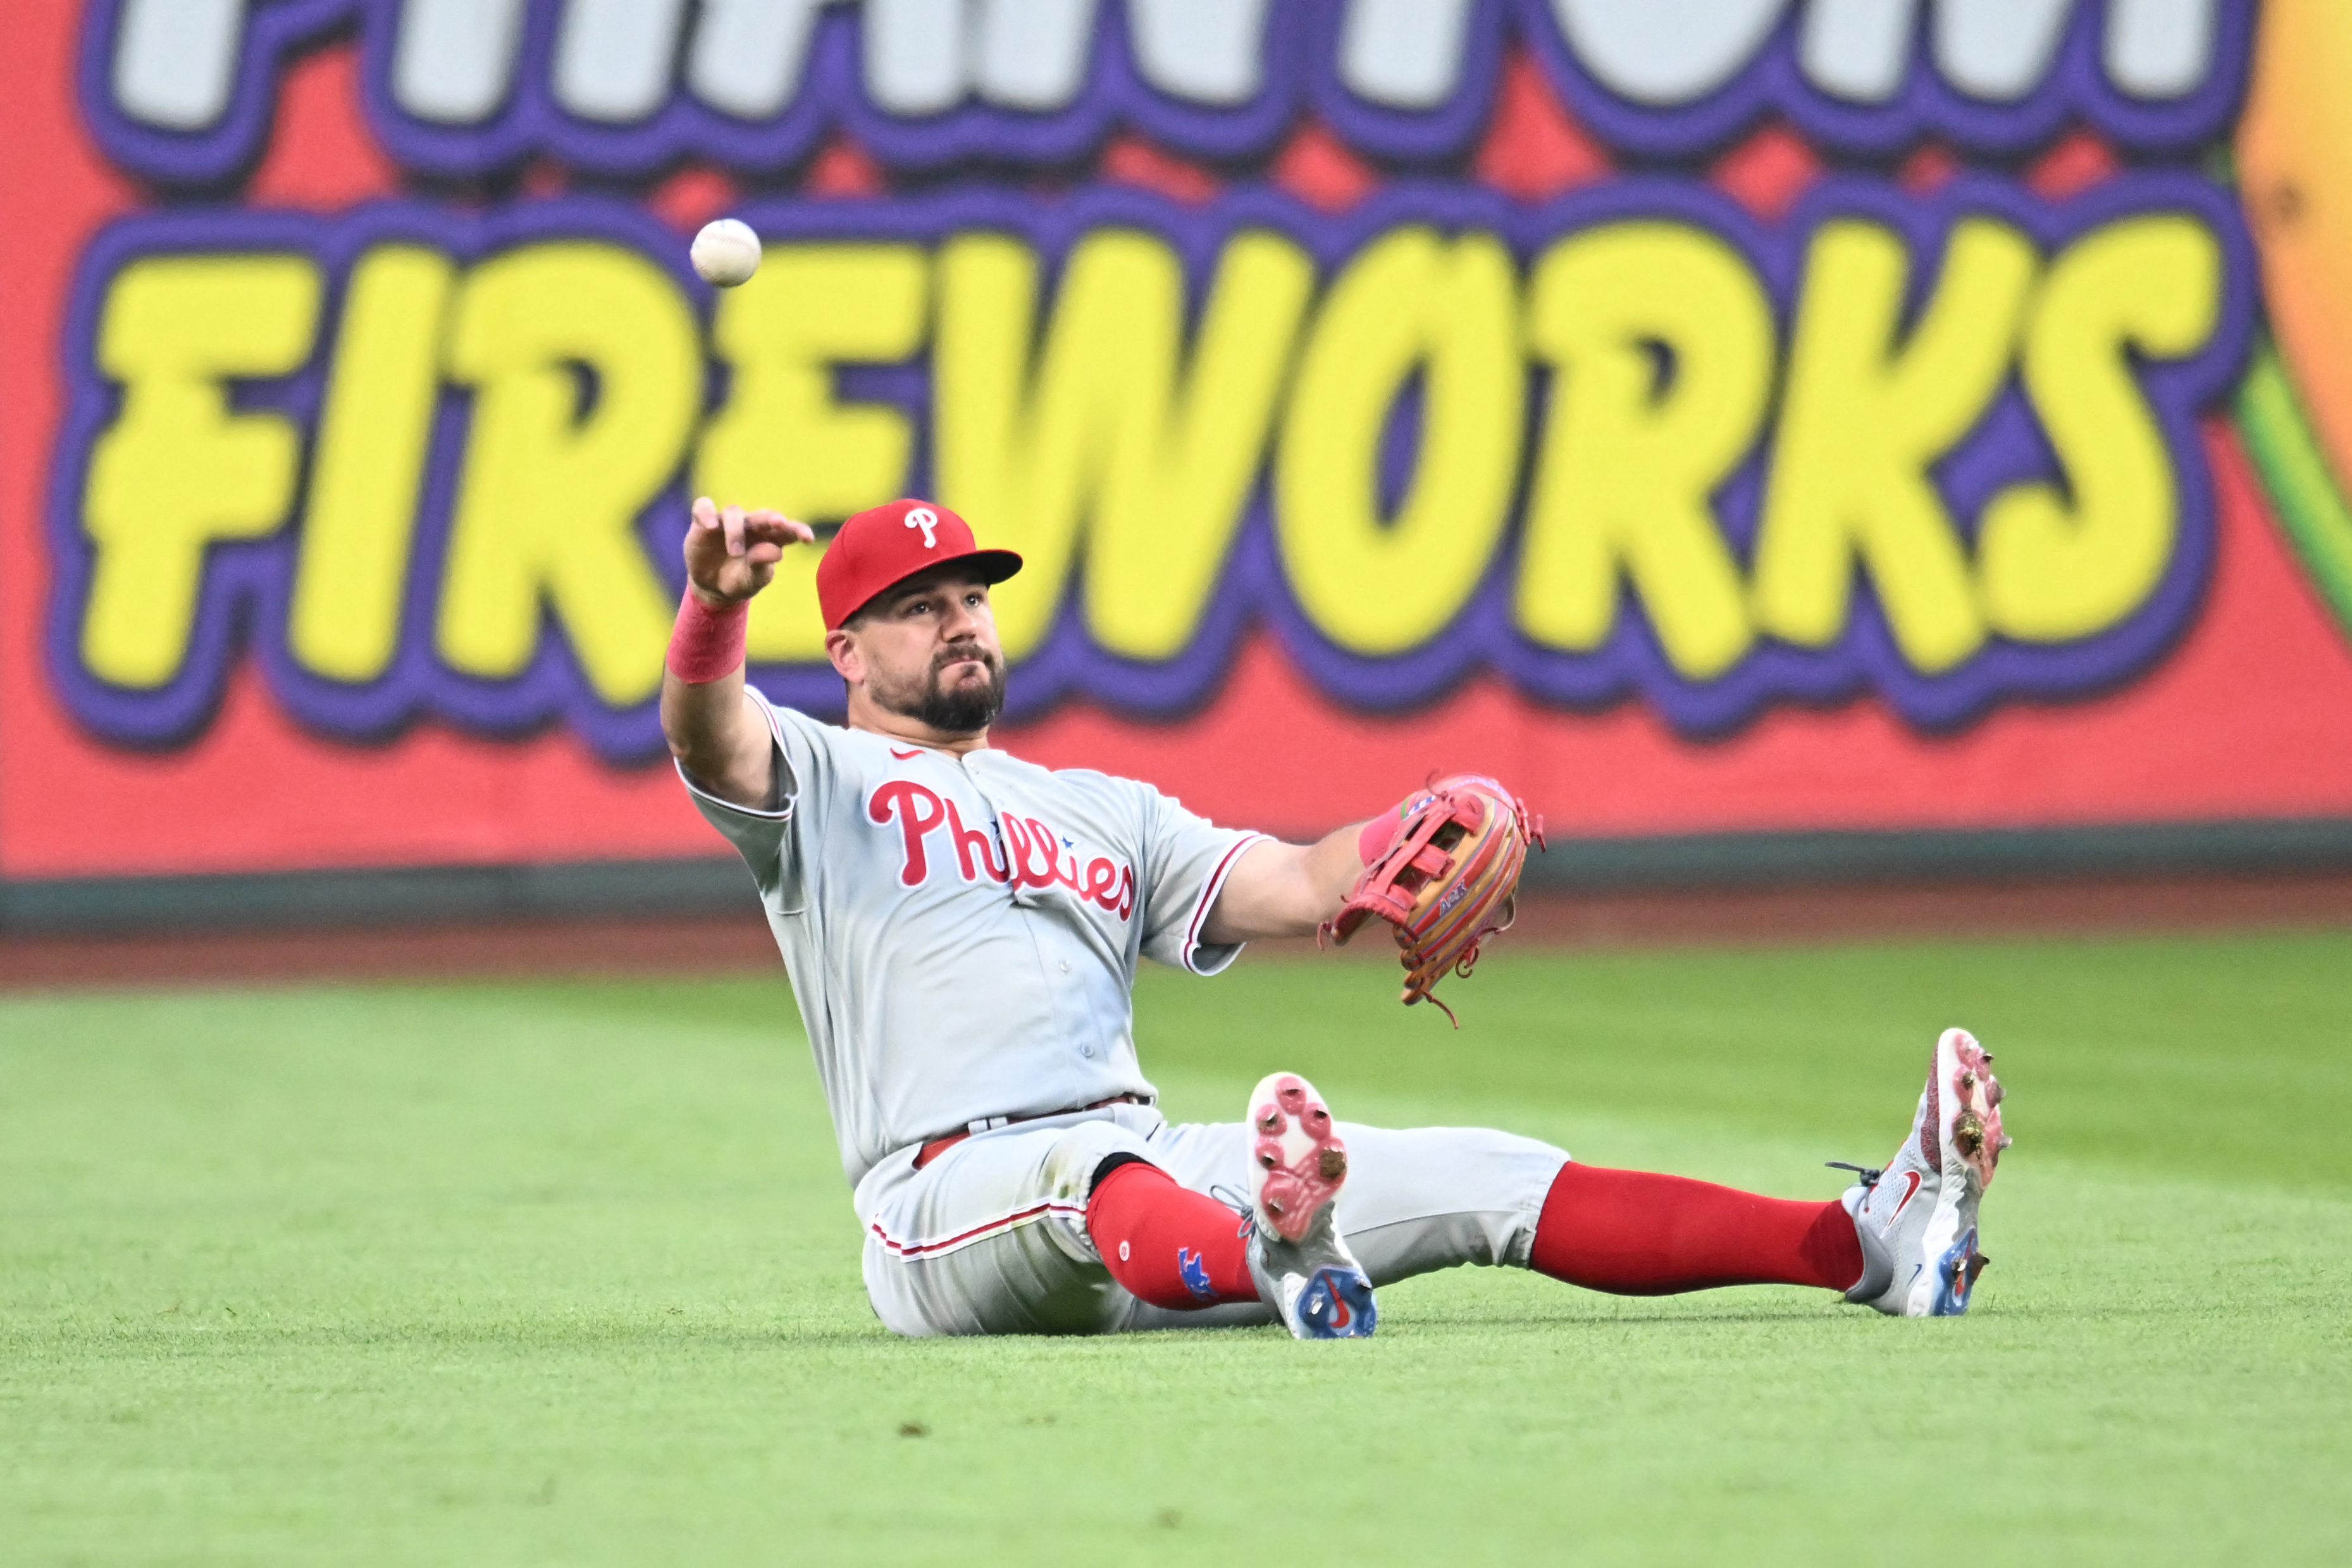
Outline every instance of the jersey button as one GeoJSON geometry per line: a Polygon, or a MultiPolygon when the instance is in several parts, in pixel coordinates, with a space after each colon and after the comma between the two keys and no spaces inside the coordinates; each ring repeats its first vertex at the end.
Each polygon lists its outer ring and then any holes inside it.
{"type": "Polygon", "coordinates": [[[1070,962],[1066,959],[1059,962],[1060,971],[1066,974],[1070,973],[1071,967],[1070,962]]]}
{"type": "Polygon", "coordinates": [[[1082,1045],[1082,1055],[1087,1058],[1091,1059],[1097,1054],[1091,1043],[1082,1045]]]}

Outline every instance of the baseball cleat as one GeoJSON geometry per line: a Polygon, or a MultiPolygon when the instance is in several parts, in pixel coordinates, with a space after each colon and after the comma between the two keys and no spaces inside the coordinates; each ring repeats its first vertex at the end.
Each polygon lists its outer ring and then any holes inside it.
{"type": "Polygon", "coordinates": [[[1276,1073],[1263,1080],[1250,1097],[1252,1238],[1248,1251],[1249,1269],[1261,1295],[1297,1339],[1369,1337],[1378,1317],[1370,1281],[1340,1237],[1333,1218],[1335,1201],[1348,1172],[1348,1153],[1318,1093],[1297,1073],[1276,1073]]]}
{"type": "Polygon", "coordinates": [[[1846,1292],[1846,1300],[1897,1316],[1958,1315],[1966,1312],[1973,1286],[1989,1260],[1978,1249],[1979,1202],[2010,1141],[2002,1130],[2000,1085],[1990,1071],[1991,1058],[1965,1030],[1952,1029],[1938,1039],[1910,1134],[1883,1171],[1860,1170],[1861,1179],[1843,1195],[1843,1206],[1853,1220],[1865,1263],[1863,1279],[1846,1292]]]}

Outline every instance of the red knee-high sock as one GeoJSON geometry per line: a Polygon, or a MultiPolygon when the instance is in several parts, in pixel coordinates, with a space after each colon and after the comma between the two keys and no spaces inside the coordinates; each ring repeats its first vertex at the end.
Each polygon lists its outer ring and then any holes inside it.
{"type": "Polygon", "coordinates": [[[1087,1227],[1113,1278],[1130,1293],[1153,1306],[1181,1311],[1230,1302],[1254,1302],[1261,1299],[1248,1274],[1245,1241],[1235,1212],[1214,1199],[1186,1188],[1157,1166],[1136,1161],[1118,1165],[1100,1179],[1087,1204],[1087,1227]]]}
{"type": "Polygon", "coordinates": [[[1848,1290],[1861,1278],[1864,1265],[1853,1225],[1841,1204],[1778,1200],[1678,1176],[1594,1167],[1570,1162],[1560,1170],[1541,1210],[1529,1261],[1535,1270],[1585,1288],[1626,1295],[1661,1295],[1735,1284],[1788,1283],[1848,1290]]]}

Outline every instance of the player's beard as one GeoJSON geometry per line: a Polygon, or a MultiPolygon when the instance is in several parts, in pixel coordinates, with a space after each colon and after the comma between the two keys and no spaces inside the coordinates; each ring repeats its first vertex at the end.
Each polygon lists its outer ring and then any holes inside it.
{"type": "Polygon", "coordinates": [[[1003,710],[1006,679],[1001,655],[974,643],[959,643],[940,651],[914,689],[876,690],[877,703],[891,712],[918,720],[938,733],[955,735],[975,734],[988,727],[1003,710]],[[961,684],[951,688],[942,685],[942,674],[949,667],[966,661],[977,661],[987,670],[988,679],[981,685],[961,684]]]}

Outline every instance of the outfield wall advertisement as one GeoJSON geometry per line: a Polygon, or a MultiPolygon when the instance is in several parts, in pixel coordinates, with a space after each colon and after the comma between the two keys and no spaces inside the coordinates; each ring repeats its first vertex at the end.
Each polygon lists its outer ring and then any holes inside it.
{"type": "MultiPolygon", "coordinates": [[[[717,849],[667,776],[655,709],[687,499],[703,492],[825,523],[898,494],[935,495],[1030,563],[996,600],[1013,675],[1004,744],[1039,760],[1139,774],[1221,819],[1306,832],[1378,808],[1436,765],[1485,767],[1520,785],[1561,836],[2092,826],[2352,817],[2352,16],[2323,0],[25,0],[0,41],[7,221],[0,352],[0,878],[703,855],[717,849]],[[685,267],[686,236],[722,212],[759,230],[767,259],[749,286],[714,292],[685,267]]],[[[834,716],[842,696],[822,657],[811,550],[793,553],[751,618],[752,678],[774,697],[834,716]]]]}

